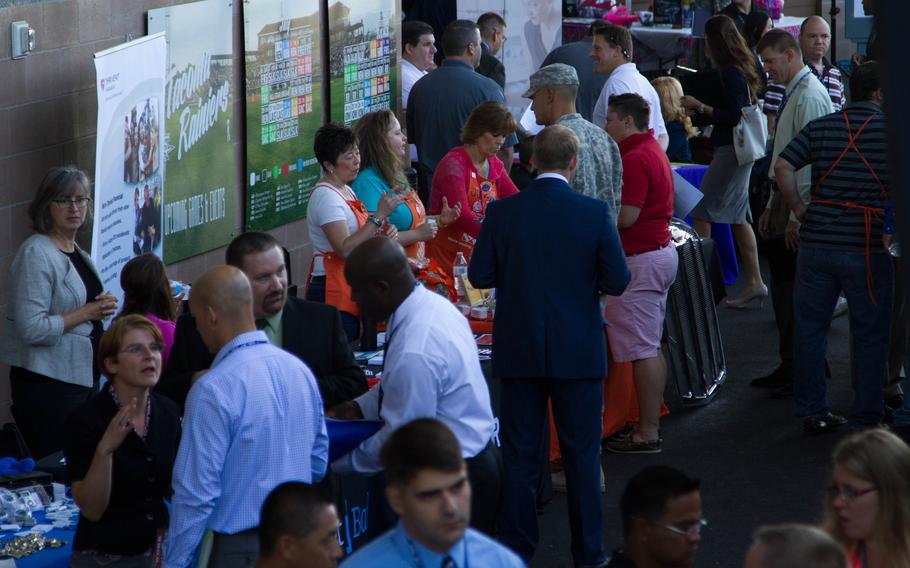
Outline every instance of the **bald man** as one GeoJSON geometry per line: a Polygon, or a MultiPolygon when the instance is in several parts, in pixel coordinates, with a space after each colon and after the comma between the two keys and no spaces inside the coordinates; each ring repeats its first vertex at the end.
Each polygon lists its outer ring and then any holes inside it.
{"type": "Polygon", "coordinates": [[[315,376],[298,358],[270,344],[264,331],[257,331],[253,314],[251,285],[245,274],[235,267],[225,265],[212,267],[195,283],[189,303],[204,344],[216,356],[209,371],[193,385],[187,397],[181,442],[173,474],[174,499],[165,551],[165,567],[187,567],[207,528],[215,532],[209,566],[254,566],[258,552],[259,511],[268,493],[285,481],[318,482],[326,474],[328,454],[328,438],[322,410],[323,406],[315,376]]]}
{"type": "Polygon", "coordinates": [[[329,411],[330,416],[342,418],[365,418],[385,421],[384,427],[349,454],[333,463],[333,470],[340,472],[356,471],[366,473],[381,471],[380,448],[395,429],[417,418],[436,418],[452,430],[461,445],[462,455],[466,460],[473,490],[472,505],[472,526],[491,535],[498,505],[501,462],[497,447],[491,442],[494,426],[489,390],[481,370],[476,344],[466,319],[448,300],[416,283],[401,245],[384,237],[376,237],[358,246],[345,260],[345,275],[351,287],[352,297],[365,315],[377,321],[388,321],[386,350],[381,384],[370,391],[329,411]]]}

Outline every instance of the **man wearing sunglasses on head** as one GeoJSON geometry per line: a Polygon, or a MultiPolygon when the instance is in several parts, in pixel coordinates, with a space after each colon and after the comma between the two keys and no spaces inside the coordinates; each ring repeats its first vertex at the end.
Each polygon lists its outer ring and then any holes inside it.
{"type": "Polygon", "coordinates": [[[614,553],[606,568],[688,568],[695,565],[695,557],[700,541],[701,530],[708,524],[702,516],[699,480],[690,478],[676,469],[665,466],[651,466],[642,470],[629,481],[622,495],[620,504],[624,533],[624,543],[622,548],[614,553]]]}
{"type": "Polygon", "coordinates": [[[665,151],[668,146],[669,138],[661,110],[659,97],[653,86],[639,71],[632,61],[633,51],[631,33],[625,28],[610,24],[593,30],[593,42],[589,56],[594,63],[594,73],[607,75],[607,80],[594,107],[592,122],[601,128],[605,127],[609,100],[611,96],[632,93],[640,95],[649,103],[650,111],[649,130],[665,151]]]}

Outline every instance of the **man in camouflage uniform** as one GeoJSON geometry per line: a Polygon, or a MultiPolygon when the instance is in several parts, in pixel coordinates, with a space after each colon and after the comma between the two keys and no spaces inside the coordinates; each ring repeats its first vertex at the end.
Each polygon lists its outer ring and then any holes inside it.
{"type": "Polygon", "coordinates": [[[607,202],[615,216],[618,209],[622,185],[622,161],[617,143],[605,131],[585,119],[576,111],[575,102],[579,82],[575,69],[565,64],[555,63],[543,67],[530,76],[530,87],[522,96],[532,100],[532,106],[538,124],[546,126],[557,124],[567,127],[575,133],[580,142],[577,167],[573,187],[582,194],[607,202]]]}

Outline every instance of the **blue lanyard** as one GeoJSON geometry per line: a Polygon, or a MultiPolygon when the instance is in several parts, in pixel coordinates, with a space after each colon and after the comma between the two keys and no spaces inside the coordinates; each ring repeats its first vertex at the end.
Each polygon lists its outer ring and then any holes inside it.
{"type": "Polygon", "coordinates": [[[232,354],[236,351],[245,348],[257,345],[265,344],[270,343],[266,340],[258,339],[233,346],[218,362],[219,365],[232,354]]]}

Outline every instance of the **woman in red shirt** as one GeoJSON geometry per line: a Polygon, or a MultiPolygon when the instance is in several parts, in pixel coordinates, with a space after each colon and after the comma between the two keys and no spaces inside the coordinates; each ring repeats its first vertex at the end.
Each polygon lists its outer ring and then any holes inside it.
{"type": "Polygon", "coordinates": [[[440,218],[439,230],[434,240],[428,242],[427,255],[448,272],[452,269],[458,251],[464,253],[466,260],[470,260],[470,256],[488,205],[492,201],[510,196],[518,192],[503,164],[496,156],[506,137],[514,131],[516,126],[513,116],[501,103],[488,101],[475,107],[462,129],[461,138],[464,145],[450,150],[438,164],[433,177],[430,199],[430,214],[440,214],[445,207],[460,207],[461,213],[455,222],[445,226],[440,218]]]}

